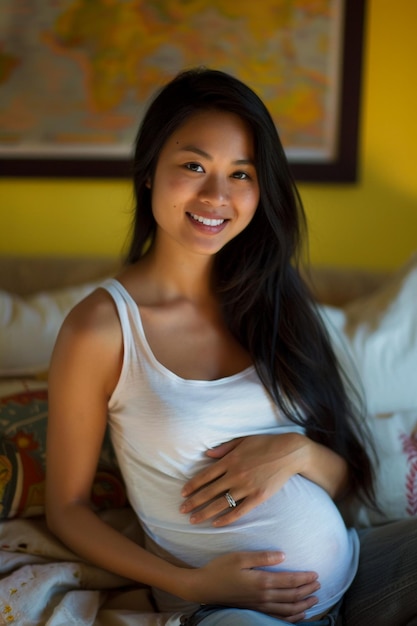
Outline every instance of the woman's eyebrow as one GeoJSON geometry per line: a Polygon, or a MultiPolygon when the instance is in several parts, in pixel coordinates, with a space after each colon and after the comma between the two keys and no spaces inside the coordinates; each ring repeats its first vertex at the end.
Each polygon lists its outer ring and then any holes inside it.
{"type": "Polygon", "coordinates": [[[180,148],[180,151],[189,152],[191,152],[199,155],[210,160],[213,160],[213,157],[209,154],[196,146],[192,145],[187,145],[180,148]]]}
{"type": "MultiPolygon", "coordinates": [[[[185,152],[191,152],[203,157],[213,162],[213,157],[209,154],[196,146],[192,145],[187,145],[180,148],[180,151],[185,152]]],[[[254,160],[247,158],[242,159],[238,159],[232,162],[236,165],[250,165],[254,166],[254,160]]]]}

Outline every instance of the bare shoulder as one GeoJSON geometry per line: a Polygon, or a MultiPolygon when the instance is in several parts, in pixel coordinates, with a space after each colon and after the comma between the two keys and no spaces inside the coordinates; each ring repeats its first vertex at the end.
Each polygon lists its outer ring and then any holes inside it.
{"type": "Polygon", "coordinates": [[[121,333],[120,324],[115,304],[110,295],[103,289],[99,288],[81,301],[71,310],[64,321],[58,336],[57,345],[61,343],[68,344],[66,347],[70,347],[73,349],[84,346],[90,351],[95,345],[102,349],[106,346],[110,349],[112,344],[116,347],[119,347],[121,340],[121,333]]]}
{"type": "Polygon", "coordinates": [[[110,295],[103,289],[99,288],[76,305],[66,317],[58,335],[52,357],[50,373],[50,379],[54,380],[56,372],[60,376],[77,378],[78,382],[81,377],[87,377],[92,384],[92,379],[101,380],[107,389],[111,390],[117,380],[120,373],[123,351],[122,333],[116,307],[110,295]]]}
{"type": "Polygon", "coordinates": [[[100,332],[104,330],[109,331],[112,327],[116,327],[118,322],[118,316],[114,302],[110,295],[103,288],[98,288],[93,292],[78,303],[69,313],[64,321],[63,328],[76,332],[100,332]]]}

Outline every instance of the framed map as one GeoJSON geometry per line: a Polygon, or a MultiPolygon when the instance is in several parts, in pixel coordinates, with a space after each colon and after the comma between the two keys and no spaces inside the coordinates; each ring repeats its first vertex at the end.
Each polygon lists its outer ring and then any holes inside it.
{"type": "Polygon", "coordinates": [[[4,176],[123,177],[131,175],[131,157],[135,135],[143,113],[154,92],[182,69],[202,65],[227,71],[250,85],[265,101],[275,121],[295,176],[299,180],[354,181],[356,177],[364,14],[365,0],[238,0],[42,0],[0,0],[0,174],[4,176]]]}

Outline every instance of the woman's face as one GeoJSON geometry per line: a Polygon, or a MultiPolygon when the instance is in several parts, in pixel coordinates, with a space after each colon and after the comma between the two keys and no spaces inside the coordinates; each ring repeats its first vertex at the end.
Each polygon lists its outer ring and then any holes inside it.
{"type": "Polygon", "coordinates": [[[157,239],[158,245],[165,241],[198,254],[213,255],[248,226],[254,215],[259,201],[259,189],[254,160],[254,145],[252,132],[241,118],[234,114],[222,111],[208,110],[194,114],[168,138],[161,151],[153,179],[148,183],[151,189],[153,214],[157,224],[157,239]]]}

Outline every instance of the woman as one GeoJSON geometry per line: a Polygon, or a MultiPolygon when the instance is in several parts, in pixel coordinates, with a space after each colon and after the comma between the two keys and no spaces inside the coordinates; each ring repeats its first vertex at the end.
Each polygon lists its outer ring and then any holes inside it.
{"type": "Polygon", "coordinates": [[[101,566],[152,587],[158,609],[183,613],[183,623],[225,624],[334,623],[341,599],[356,574],[359,552],[357,532],[346,529],[332,500],[349,492],[372,500],[372,464],[361,442],[361,432],[315,306],[296,271],[304,215],[275,127],[263,103],[248,87],[225,73],[211,70],[193,70],[180,75],[159,93],[146,114],[137,137],[134,170],[136,212],[128,264],[121,273],[74,308],[63,325],[54,352],[50,374],[50,418],[48,440],[47,517],[51,529],[77,553],[101,566]],[[131,504],[147,533],[146,551],[108,527],[91,510],[89,497],[107,419],[131,504]]]}

